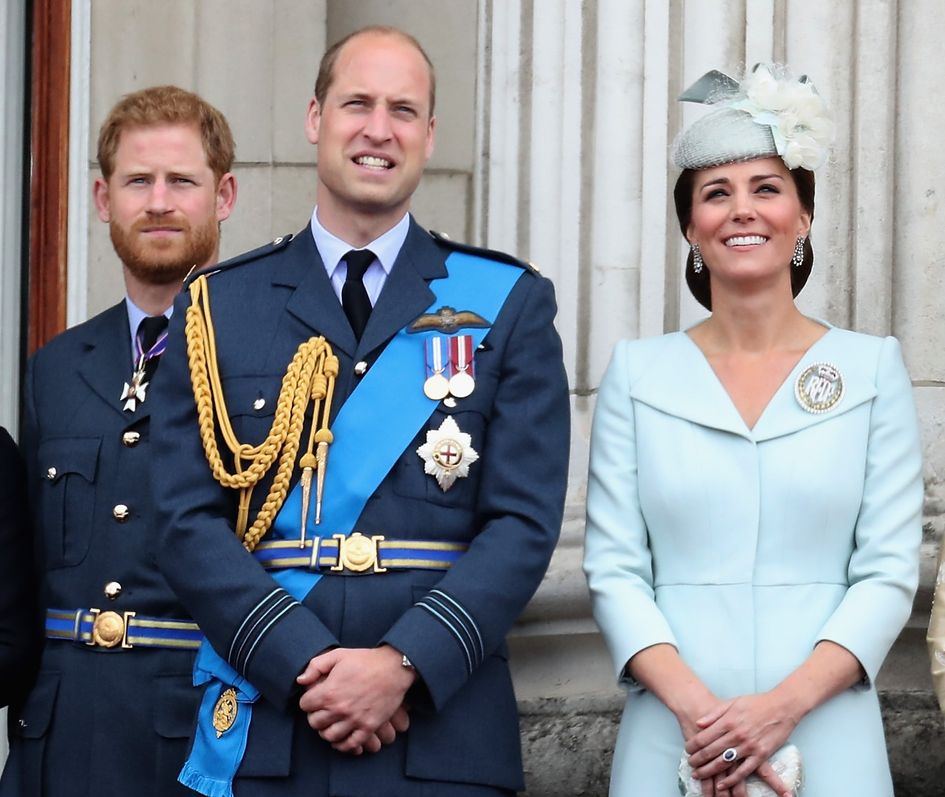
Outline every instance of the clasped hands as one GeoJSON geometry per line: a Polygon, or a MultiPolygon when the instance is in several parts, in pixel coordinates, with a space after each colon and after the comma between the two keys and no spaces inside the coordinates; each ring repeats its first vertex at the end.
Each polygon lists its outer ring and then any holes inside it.
{"type": "Polygon", "coordinates": [[[405,732],[410,724],[404,700],[407,691],[417,677],[414,669],[402,667],[402,654],[388,645],[370,649],[335,648],[312,658],[296,681],[305,689],[299,701],[300,708],[306,713],[308,724],[338,751],[359,755],[365,752],[377,752],[383,745],[393,742],[397,734],[405,732]]]}
{"type": "Polygon", "coordinates": [[[792,707],[772,692],[741,696],[724,702],[713,698],[714,705],[698,707],[689,717],[679,717],[686,743],[685,748],[695,778],[701,782],[703,797],[747,797],[746,778],[753,774],[766,783],[780,797],[792,797],[792,789],[783,783],[767,759],[785,743],[798,721],[793,715],[792,707]],[[729,763],[721,757],[730,748],[737,751],[737,758],[729,763]]]}

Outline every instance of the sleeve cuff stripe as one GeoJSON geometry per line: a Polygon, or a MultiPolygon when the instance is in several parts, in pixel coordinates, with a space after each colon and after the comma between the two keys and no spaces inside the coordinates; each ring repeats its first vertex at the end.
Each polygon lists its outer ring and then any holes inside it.
{"type": "Polygon", "coordinates": [[[293,599],[290,604],[286,606],[265,625],[260,631],[252,645],[247,652],[243,662],[242,671],[245,675],[249,665],[250,660],[257,646],[273,625],[277,623],[284,615],[297,606],[302,605],[297,601],[293,599]]]}
{"type": "Polygon", "coordinates": [[[472,659],[470,651],[466,643],[449,621],[435,610],[431,607],[423,603],[416,603],[417,606],[427,611],[442,622],[453,634],[459,642],[463,649],[467,660],[467,667],[470,675],[473,670],[472,659]]]}
{"type": "Polygon", "coordinates": [[[430,595],[437,595],[448,601],[466,618],[468,626],[474,631],[479,644],[480,657],[484,657],[484,646],[482,638],[477,625],[473,619],[469,614],[456,600],[446,593],[438,589],[432,589],[430,595]]]}
{"type": "Polygon", "coordinates": [[[227,659],[232,660],[234,650],[243,631],[259,607],[267,602],[277,594],[284,591],[281,587],[276,587],[266,596],[257,605],[245,618],[237,630],[231,643],[227,659]]]}
{"type": "Polygon", "coordinates": [[[242,670],[238,663],[243,658],[243,652],[247,645],[254,640],[258,640],[259,636],[262,632],[257,630],[276,612],[283,607],[297,603],[293,597],[283,590],[279,596],[261,611],[257,608],[253,613],[256,618],[251,627],[246,630],[238,647],[230,662],[238,671],[242,670]]]}
{"type": "Polygon", "coordinates": [[[481,657],[476,649],[475,640],[472,634],[462,619],[448,605],[429,594],[422,599],[420,603],[428,605],[432,608],[435,607],[448,616],[456,623],[451,627],[460,629],[464,634],[464,645],[467,640],[477,667],[481,662],[481,657]]]}

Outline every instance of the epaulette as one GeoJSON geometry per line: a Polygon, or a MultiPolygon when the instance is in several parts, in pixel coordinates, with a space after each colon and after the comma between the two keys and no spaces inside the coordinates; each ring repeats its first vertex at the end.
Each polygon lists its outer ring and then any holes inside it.
{"type": "Polygon", "coordinates": [[[430,230],[430,235],[440,244],[450,249],[468,254],[514,265],[535,273],[539,273],[539,269],[533,264],[519,259],[507,253],[453,241],[447,234],[430,230]]]}
{"type": "Polygon", "coordinates": [[[259,259],[285,247],[293,237],[292,233],[276,238],[271,242],[255,249],[241,254],[222,262],[196,270],[192,270],[184,280],[183,288],[187,289],[194,280],[203,275],[211,276],[259,259]]]}

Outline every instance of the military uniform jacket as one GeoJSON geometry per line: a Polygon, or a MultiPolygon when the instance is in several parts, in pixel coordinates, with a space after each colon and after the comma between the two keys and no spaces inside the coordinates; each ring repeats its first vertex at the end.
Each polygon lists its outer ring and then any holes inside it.
{"type": "MultiPolygon", "coordinates": [[[[441,403],[368,501],[355,528],[367,535],[470,543],[469,551],[448,571],[403,571],[351,576],[325,574],[302,604],[291,601],[234,536],[235,498],[213,481],[199,438],[181,328],[189,295],[177,303],[163,375],[165,389],[154,412],[162,428],[154,476],[162,531],[159,561],[168,579],[217,650],[263,694],[254,709],[248,745],[235,786],[235,794],[430,795],[477,794],[476,783],[509,790],[523,788],[518,727],[504,637],[541,580],[560,530],[569,446],[568,396],[559,338],[552,324],[555,311],[552,284],[522,264],[510,266],[525,269],[476,354],[476,390],[452,409],[441,403]],[[355,757],[334,753],[305,723],[295,679],[311,657],[332,646],[371,647],[386,642],[409,656],[423,683],[409,694],[412,724],[405,738],[375,754],[355,757]],[[416,450],[449,414],[470,438],[481,458],[445,493],[425,471],[416,450]],[[418,604],[432,597],[451,608],[452,622],[444,622],[418,604]]],[[[444,265],[451,249],[413,223],[359,344],[355,339],[318,254],[310,230],[208,277],[222,386],[236,436],[245,443],[259,444],[270,428],[282,377],[300,342],[324,334],[340,360],[334,411],[357,386],[356,362],[372,363],[392,336],[431,306],[430,280],[447,275],[444,265]]],[[[422,391],[423,367],[400,377],[422,391]]],[[[396,418],[397,406],[376,406],[376,412],[396,418]]],[[[255,505],[266,495],[267,484],[255,489],[255,505]]]]}
{"type": "MultiPolygon", "coordinates": [[[[187,617],[157,568],[153,553],[155,535],[149,477],[151,449],[149,413],[153,394],[134,412],[124,412],[119,396],[133,369],[126,307],[123,302],[59,336],[30,358],[26,380],[24,449],[34,516],[37,556],[43,575],[42,606],[62,609],[93,608],[175,619],[187,617]],[[112,600],[104,595],[106,583],[119,582],[122,592],[112,600]]],[[[189,793],[176,783],[198,699],[191,685],[193,652],[179,650],[106,648],[62,640],[46,640],[36,683],[19,715],[11,718],[11,751],[0,788],[3,796],[182,795],[189,793]]]]}
{"type": "Polygon", "coordinates": [[[40,642],[35,614],[36,597],[27,502],[25,498],[24,464],[15,443],[5,429],[0,428],[0,549],[4,553],[0,557],[0,706],[20,703],[35,671],[35,657],[40,642]]]}

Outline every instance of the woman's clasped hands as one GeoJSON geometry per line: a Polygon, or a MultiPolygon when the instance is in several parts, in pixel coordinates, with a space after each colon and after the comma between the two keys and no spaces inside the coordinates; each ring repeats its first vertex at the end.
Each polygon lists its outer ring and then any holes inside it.
{"type": "Polygon", "coordinates": [[[767,759],[786,742],[798,722],[790,703],[773,691],[748,695],[717,703],[712,709],[695,720],[695,732],[684,726],[685,748],[695,778],[702,783],[703,797],[747,797],[746,779],[753,774],[764,782],[780,797],[793,797],[792,788],[781,780],[767,759]]]}

